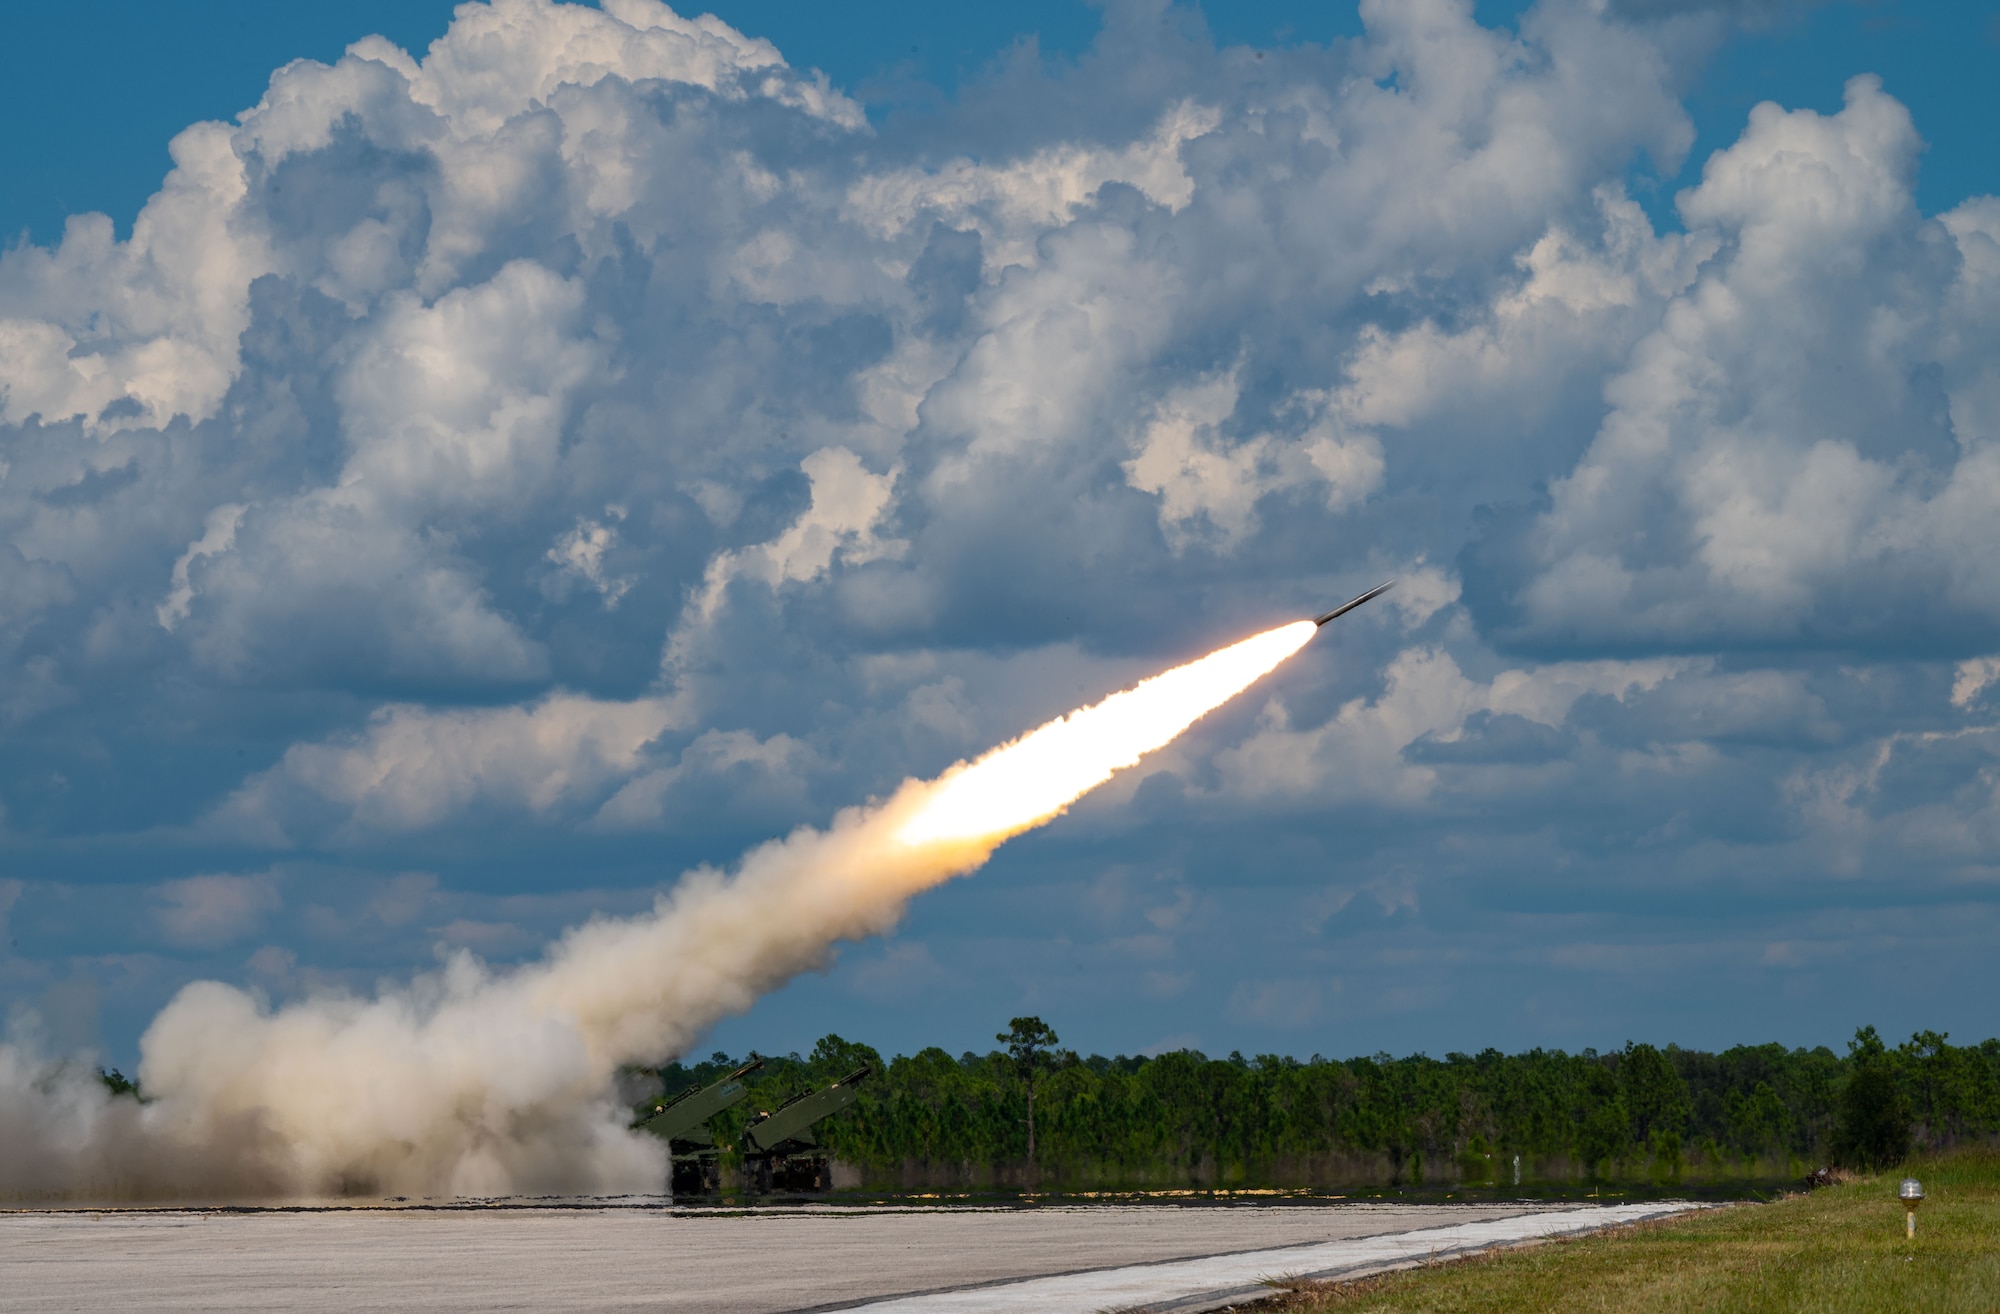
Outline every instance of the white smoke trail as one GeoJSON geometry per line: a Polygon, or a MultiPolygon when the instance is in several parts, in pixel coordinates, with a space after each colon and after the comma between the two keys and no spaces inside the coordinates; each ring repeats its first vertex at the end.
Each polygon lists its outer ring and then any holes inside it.
{"type": "Polygon", "coordinates": [[[462,953],[440,971],[369,999],[317,996],[270,1012],[241,990],[213,981],[186,986],[141,1038],[141,1082],[153,1102],[109,1099],[87,1070],[30,1064],[16,1048],[0,1049],[0,1196],[118,1198],[311,1197],[349,1193],[474,1196],[658,1191],[665,1177],[664,1146],[631,1131],[611,1089],[619,1066],[684,1053],[704,1030],[797,974],[823,964],[832,944],[887,931],[912,894],[977,867],[1009,836],[1039,825],[1260,678],[1314,636],[1311,622],[1297,622],[1248,639],[1076,711],[931,781],[907,781],[889,800],[843,811],[826,830],[802,829],[750,851],[731,874],[705,867],[686,874],[644,917],[595,920],[566,932],[536,964],[496,973],[462,953]]]}

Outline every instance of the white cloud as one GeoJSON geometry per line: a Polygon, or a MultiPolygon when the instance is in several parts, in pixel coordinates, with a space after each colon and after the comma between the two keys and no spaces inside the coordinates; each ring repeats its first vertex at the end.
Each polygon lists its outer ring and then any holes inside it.
{"type": "Polygon", "coordinates": [[[1994,385],[1991,357],[1958,327],[1967,310],[1983,318],[1978,257],[1937,256],[1981,242],[1976,207],[1938,224],[1920,219],[1908,188],[1919,143],[1907,113],[1870,78],[1855,79],[1838,116],[1759,105],[1741,141],[1708,161],[1701,184],[1680,198],[1686,220],[1723,243],[1692,286],[1674,297],[1606,392],[1614,407],[1582,462],[1553,488],[1553,505],[1529,537],[1540,571],[1520,592],[1529,631],[1676,641],[1789,641],[1801,635],[1882,637],[1883,612],[1867,599],[1914,588],[1986,628],[2000,621],[2000,591],[1988,569],[1997,458],[1973,426],[1957,427],[1994,385]]]}
{"type": "MultiPolygon", "coordinates": [[[[1428,798],[1438,786],[1439,767],[1406,760],[1404,750],[1426,735],[1448,743],[1458,738],[1475,712],[1508,714],[1551,727],[1560,726],[1573,703],[1588,693],[1622,697],[1653,688],[1687,666],[1681,659],[1657,659],[1635,662],[1560,663],[1536,668],[1503,670],[1484,683],[1468,678],[1448,651],[1430,646],[1402,650],[1387,664],[1382,692],[1373,699],[1353,699],[1320,727],[1295,729],[1283,704],[1268,703],[1256,733],[1241,744],[1216,754],[1225,793],[1243,798],[1297,799],[1415,804],[1428,798]]],[[[1522,772],[1523,788],[1545,784],[1522,772]]]]}
{"type": "Polygon", "coordinates": [[[1122,378],[1162,344],[1171,328],[1180,275],[1171,268],[1149,267],[1128,230],[1112,224],[1082,223],[1045,235],[1036,269],[1011,268],[980,301],[977,312],[983,330],[952,372],[933,389],[923,405],[926,423],[953,437],[956,450],[938,465],[927,490],[933,501],[946,502],[969,486],[978,491],[985,471],[1084,445],[1100,409],[1124,400],[1106,388],[1106,380],[1122,378]]]}
{"type": "Polygon", "coordinates": [[[789,582],[809,582],[824,575],[837,557],[854,565],[898,554],[904,545],[877,537],[874,529],[889,503],[897,472],[878,475],[869,472],[854,454],[838,447],[813,453],[799,464],[811,483],[812,505],[776,539],[733,553],[723,554],[711,562],[704,581],[704,602],[715,588],[733,578],[750,578],[774,588],[789,582]]]}
{"type": "Polygon", "coordinates": [[[1393,573],[1394,588],[1385,600],[1402,614],[1405,629],[1413,629],[1424,624],[1441,611],[1460,600],[1462,589],[1461,583],[1456,577],[1420,559],[1408,566],[1393,573]]]}
{"type": "Polygon", "coordinates": [[[345,499],[366,510],[411,500],[426,506],[476,506],[488,512],[505,512],[555,473],[566,400],[599,366],[597,344],[577,332],[584,307],[583,288],[532,262],[514,260],[478,287],[455,290],[428,305],[406,292],[386,299],[379,327],[344,374],[339,393],[350,454],[338,481],[345,499]]]}
{"type": "Polygon", "coordinates": [[[544,648],[498,610],[448,535],[387,523],[337,488],[276,506],[254,506],[240,521],[231,551],[206,557],[198,604],[181,628],[198,663],[228,678],[325,679],[350,663],[403,678],[509,682],[543,678],[547,670],[544,648]]]}
{"type": "Polygon", "coordinates": [[[352,841],[439,826],[477,806],[483,810],[520,808],[538,816],[593,802],[641,767],[647,745],[676,722],[673,702],[656,698],[617,703],[557,692],[525,706],[447,711],[398,704],[378,709],[362,732],[325,742],[292,746],[277,765],[249,779],[218,809],[213,822],[223,830],[283,843],[304,822],[331,813],[341,835],[352,841]]]}
{"type": "Polygon", "coordinates": [[[166,599],[156,608],[156,615],[161,628],[171,631],[188,616],[196,590],[189,573],[195,562],[226,552],[233,546],[237,528],[247,507],[240,504],[226,504],[209,513],[203,532],[174,563],[170,589],[166,599]]]}
{"type": "MultiPolygon", "coordinates": [[[[1762,108],[1681,200],[1688,233],[1658,233],[1633,198],[1635,157],[1671,173],[1689,142],[1690,28],[1599,5],[1544,2],[1510,30],[1482,29],[1465,3],[1370,0],[1360,38],[1328,49],[1214,50],[1140,8],[1109,8],[1099,45],[1072,65],[1013,61],[948,104],[870,128],[858,106],[757,38],[650,3],[467,5],[422,60],[371,37],[333,64],[291,63],[235,124],[197,124],[174,141],[175,170],[122,243],[101,216],[0,259],[0,775],[11,845],[206,821],[205,837],[258,847],[365,849],[389,871],[449,853],[465,886],[527,826],[567,836],[582,868],[634,838],[788,827],[999,740],[1232,633],[1395,575],[1400,588],[1340,632],[1338,655],[1288,666],[1255,729],[1228,712],[1095,805],[1131,815],[1180,797],[1245,870],[1309,869],[1343,802],[1378,801],[1454,823],[1342,836],[1343,889],[1397,880],[1391,850],[1433,843],[1411,866],[1546,872],[1642,855],[1694,877],[1763,879],[1819,797],[1856,854],[1975,866],[1989,813],[1978,737],[1900,741],[1874,776],[1862,768],[1889,725],[1916,735],[1965,730],[1988,699],[2000,629],[2000,201],[1978,197],[1927,220],[1908,192],[1921,141],[1903,108],[1863,80],[1838,116],[1762,108]]],[[[393,909],[402,932],[509,946],[519,915],[451,903],[429,876],[393,909]]],[[[390,920],[319,909],[299,924],[367,940],[390,920]]],[[[1208,880],[1194,863],[1164,917],[1201,921],[1208,880]]],[[[1121,953],[1158,968],[1175,927],[1141,925],[1121,953]]],[[[1135,843],[1197,848],[1169,806],[1135,843]]],[[[1255,964],[1239,969],[1241,1017],[1265,1016],[1255,964]]],[[[321,979],[274,955],[258,970],[275,982],[321,979]]],[[[1156,993],[1199,996],[1176,967],[1156,993]]]]}
{"type": "MultiPolygon", "coordinates": [[[[1460,238],[1480,234],[1474,264],[1527,250],[1527,304],[1626,305],[1631,281],[1550,228],[1590,162],[1682,131],[1656,51],[1589,17],[1545,25],[1524,47],[1443,8],[1370,8],[1365,79],[1264,85],[1211,72],[1099,140],[1052,122],[1006,149],[923,159],[848,154],[868,133],[857,106],[789,68],[770,43],[639,0],[603,8],[507,0],[467,9],[420,61],[373,37],[332,65],[290,64],[234,129],[202,124],[181,138],[179,170],[126,244],[87,221],[55,252],[23,247],[0,274],[11,420],[63,414],[77,388],[96,431],[138,431],[177,411],[207,425],[172,448],[149,437],[123,453],[142,512],[87,529],[38,510],[15,520],[26,559],[96,567],[173,548],[159,624],[212,676],[289,688],[372,681],[546,686],[572,676],[535,610],[572,580],[617,603],[639,578],[682,582],[696,552],[709,563],[688,612],[694,629],[712,620],[732,580],[824,588],[837,561],[858,566],[900,550],[875,527],[895,514],[935,537],[894,593],[848,594],[846,615],[875,627],[917,624],[963,586],[931,576],[958,552],[954,532],[1080,473],[1131,434],[1130,477],[1177,551],[1202,538],[1238,552],[1281,492],[1312,488],[1327,510],[1350,511],[1386,484],[1389,457],[1360,399],[1382,394],[1345,299],[1430,278],[1460,238]],[[732,524],[759,477],[794,465],[814,480],[814,509],[763,544],[719,550],[674,539],[668,501],[692,489],[715,524],[732,524]],[[1284,363],[1243,336],[1270,309],[1335,327],[1313,358],[1284,363]],[[178,402],[76,334],[203,365],[178,402]],[[923,288],[912,287],[938,222],[962,226],[973,246],[923,288]],[[1227,423],[1201,409],[1223,380],[1257,395],[1227,423]],[[1597,107],[1573,141],[1551,131],[1586,94],[1597,107]],[[772,112],[827,148],[798,158],[772,112]],[[1273,368],[1299,375],[1275,400],[1262,393],[1273,368]],[[1226,342],[1222,358],[1192,361],[1187,342],[1226,342]],[[521,537],[558,573],[522,568],[521,537]],[[1146,216],[1099,212],[1140,196],[1146,216]],[[207,517],[240,506],[233,535],[207,517]]],[[[1017,532],[1050,543],[1097,520],[1101,489],[1046,527],[1019,518],[1017,532]]],[[[52,440],[23,489],[48,493],[78,473],[52,440]]]]}
{"type": "Polygon", "coordinates": [[[774,591],[788,584],[812,582],[824,576],[838,559],[852,566],[902,554],[907,544],[877,536],[876,526],[890,502],[898,472],[871,474],[853,452],[837,447],[816,451],[799,464],[811,485],[811,504],[783,532],[766,542],[716,554],[707,564],[701,587],[690,600],[669,649],[669,666],[683,662],[691,644],[715,621],[731,584],[740,578],[755,581],[774,591]]]}
{"type": "Polygon", "coordinates": [[[1127,481],[1140,490],[1161,496],[1160,527],[1176,553],[1184,550],[1192,540],[1192,521],[1206,519],[1227,547],[1253,529],[1256,501],[1278,483],[1275,475],[1262,470],[1271,441],[1266,435],[1226,448],[1215,431],[1235,410],[1239,391],[1233,372],[1181,388],[1162,400],[1134,440],[1136,455],[1124,464],[1127,481]]]}
{"type": "Polygon", "coordinates": [[[2000,658],[1989,656],[1964,660],[1958,664],[1950,697],[1951,705],[1962,708],[1969,706],[1984,690],[2000,680],[2000,658]]]}
{"type": "Polygon", "coordinates": [[[230,222],[248,191],[243,161],[234,151],[227,126],[202,122],[179,133],[168,147],[176,166],[134,222],[129,240],[119,243],[106,215],[72,216],[57,248],[17,245],[0,256],[0,420],[17,425],[36,413],[49,423],[81,415],[92,432],[164,424],[177,415],[200,421],[213,413],[237,370],[237,339],[248,323],[248,284],[272,267],[273,254],[257,225],[230,222]]]}
{"type": "Polygon", "coordinates": [[[795,801],[800,796],[801,775],[816,763],[816,756],[805,743],[782,733],[763,740],[745,731],[710,731],[698,736],[675,763],[634,777],[603,803],[589,823],[592,829],[605,833],[658,828],[684,809],[674,807],[676,793],[693,792],[707,796],[724,787],[732,795],[731,803],[740,808],[750,795],[778,795],[795,801]]]}
{"type": "MultiPolygon", "coordinates": [[[[636,581],[632,578],[607,574],[604,557],[618,544],[615,525],[581,516],[573,528],[563,533],[545,555],[545,559],[555,564],[565,573],[580,579],[600,594],[607,609],[614,608],[636,581]]],[[[625,517],[625,509],[614,505],[606,509],[605,520],[622,521],[625,517]]]]}
{"type": "MultiPolygon", "coordinates": [[[[561,495],[562,446],[580,388],[606,366],[581,286],[536,257],[550,243],[601,256],[689,172],[661,156],[660,124],[634,89],[657,86],[718,97],[724,105],[780,104],[838,136],[866,126],[855,103],[789,69],[771,44],[643,0],[598,8],[509,0],[467,8],[421,63],[373,37],[331,67],[304,60],[281,69],[238,126],[199,123],[174,140],[176,169],[121,243],[101,215],[75,219],[58,248],[19,247],[0,257],[0,424],[81,416],[87,433],[141,437],[96,471],[125,470],[146,508],[93,529],[95,544],[46,513],[0,515],[28,558],[104,568],[139,547],[111,540],[176,538],[181,556],[157,619],[215,672],[286,684],[359,663],[413,678],[533,679],[548,674],[543,650],[499,604],[476,545],[501,521],[561,495]],[[171,443],[147,432],[177,416],[204,427],[171,443]],[[234,539],[208,514],[242,506],[234,539]],[[231,387],[243,389],[235,411],[220,411],[231,387]]],[[[16,492],[30,495],[75,479],[74,461],[52,443],[46,460],[17,464],[16,492]]],[[[708,167],[705,177],[743,196],[766,184],[708,167]]],[[[607,600],[622,591],[624,575],[591,582],[607,600]]]]}
{"type": "Polygon", "coordinates": [[[1665,299],[1691,283],[1700,261],[1713,254],[1715,241],[1707,236],[1655,235],[1648,219],[1620,187],[1604,185],[1592,194],[1601,228],[1587,239],[1558,224],[1514,256],[1515,275],[1495,288],[1492,302],[1470,324],[1454,330],[1429,317],[1403,330],[1363,327],[1347,365],[1347,380],[1336,395],[1339,412],[1354,426],[1407,428],[1437,414],[1472,408],[1489,421],[1496,399],[1531,407],[1537,393],[1576,368],[1601,370],[1614,363],[1658,314],[1665,299]]]}
{"type": "Polygon", "coordinates": [[[1128,183],[1156,204],[1178,212],[1191,202],[1195,185],[1181,164],[1181,147],[1217,128],[1222,118],[1220,111],[1185,99],[1169,107],[1146,137],[1120,147],[1093,147],[1069,142],[1047,147],[1018,160],[993,165],[959,157],[935,169],[910,168],[869,176],[850,187],[846,202],[859,220],[886,238],[925,218],[978,227],[992,245],[988,257],[994,268],[1035,262],[1033,235],[1064,224],[1108,183],[1128,183]]]}
{"type": "Polygon", "coordinates": [[[1817,868],[1847,879],[1871,877],[1882,871],[1938,864],[1951,873],[1951,882],[1990,883],[1998,873],[1991,857],[2000,845],[2000,726],[1979,724],[1948,731],[1899,731],[1859,744],[1841,759],[1799,767],[1782,782],[1784,804],[1796,820],[1799,847],[1817,868]]]}
{"type": "Polygon", "coordinates": [[[1176,389],[1157,404],[1131,443],[1137,454],[1122,466],[1132,487],[1160,496],[1160,528],[1176,555],[1197,541],[1197,521],[1206,521],[1219,547],[1226,551],[1257,528],[1256,504],[1269,492],[1303,483],[1323,482],[1328,509],[1343,510],[1379,486],[1384,469],[1381,445],[1371,434],[1347,435],[1326,412],[1322,394],[1297,397],[1284,409],[1309,418],[1304,433],[1294,440],[1263,432],[1231,444],[1220,430],[1236,411],[1241,390],[1235,370],[1176,389]]]}

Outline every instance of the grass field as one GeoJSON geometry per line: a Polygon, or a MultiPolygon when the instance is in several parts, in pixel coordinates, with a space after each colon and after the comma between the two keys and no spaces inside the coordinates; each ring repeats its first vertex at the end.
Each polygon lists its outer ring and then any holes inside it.
{"type": "Polygon", "coordinates": [[[1292,1290],[1267,1307],[1297,1313],[1524,1314],[1545,1311],[1617,1311],[1621,1314],[1709,1311],[1920,1312],[1927,1314],[2000,1311],[2000,1149],[1959,1151],[1892,1173],[1761,1204],[1744,1204],[1694,1216],[1357,1282],[1292,1290]],[[1904,1174],[1920,1177],[1926,1192],[1914,1242],[1907,1241],[1895,1187],[1904,1174]]]}

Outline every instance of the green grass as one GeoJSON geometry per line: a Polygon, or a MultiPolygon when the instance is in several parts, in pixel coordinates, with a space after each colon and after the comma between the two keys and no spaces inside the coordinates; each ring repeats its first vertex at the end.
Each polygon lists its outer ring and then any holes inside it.
{"type": "Polygon", "coordinates": [[[1297,1289],[1273,1301],[1267,1308],[1310,1314],[1525,1314],[1545,1311],[1638,1314],[1653,1312],[1920,1311],[1926,1314],[2000,1310],[2000,1149],[1958,1151],[1899,1171],[1762,1204],[1744,1204],[1684,1218],[1350,1283],[1297,1289]],[[1920,1177],[1928,1197],[1919,1210],[1917,1238],[1907,1242],[1895,1185],[1904,1174],[1920,1177]]]}

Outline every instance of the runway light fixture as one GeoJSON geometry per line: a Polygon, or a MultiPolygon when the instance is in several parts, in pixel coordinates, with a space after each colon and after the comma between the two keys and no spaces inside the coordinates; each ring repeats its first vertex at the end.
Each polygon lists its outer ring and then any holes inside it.
{"type": "Polygon", "coordinates": [[[1899,1197],[1906,1210],[1906,1236],[1914,1239],[1916,1210],[1925,1197],[1921,1182],[1914,1178],[1904,1178],[1900,1184],[1899,1197]]]}

